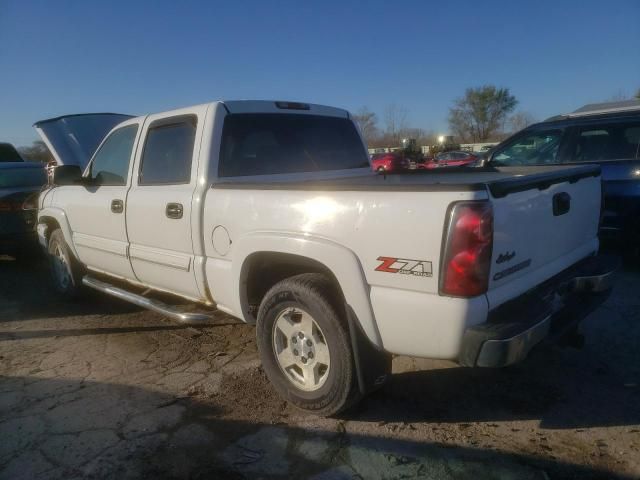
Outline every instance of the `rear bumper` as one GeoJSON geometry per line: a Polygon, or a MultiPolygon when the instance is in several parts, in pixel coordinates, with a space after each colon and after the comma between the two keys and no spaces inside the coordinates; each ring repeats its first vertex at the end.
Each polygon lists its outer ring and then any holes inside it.
{"type": "Polygon", "coordinates": [[[468,328],[464,333],[459,363],[464,366],[491,367],[503,367],[523,360],[533,348],[544,340],[552,341],[574,328],[584,318],[607,299],[610,293],[619,263],[617,257],[603,256],[594,256],[584,260],[562,272],[535,289],[489,312],[488,322],[468,328]]]}

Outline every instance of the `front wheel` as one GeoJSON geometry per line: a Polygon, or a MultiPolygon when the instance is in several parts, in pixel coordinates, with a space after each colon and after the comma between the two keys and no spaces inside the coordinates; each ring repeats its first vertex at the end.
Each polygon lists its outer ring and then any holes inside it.
{"type": "Polygon", "coordinates": [[[82,267],[73,255],[68,246],[60,229],[56,229],[52,233],[49,239],[48,246],[49,264],[52,283],[55,290],[63,296],[69,299],[77,297],[81,290],[81,281],[83,273],[82,267]]]}
{"type": "Polygon", "coordinates": [[[280,395],[299,408],[324,416],[333,415],[347,408],[359,398],[355,369],[347,324],[339,313],[339,304],[333,300],[336,295],[333,287],[325,276],[318,274],[302,274],[284,280],[278,283],[267,292],[259,308],[257,327],[257,344],[266,374],[280,395]]]}

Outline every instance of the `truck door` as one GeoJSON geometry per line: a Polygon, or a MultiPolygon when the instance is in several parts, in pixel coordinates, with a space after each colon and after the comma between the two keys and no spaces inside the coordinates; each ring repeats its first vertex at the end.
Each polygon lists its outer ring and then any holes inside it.
{"type": "Polygon", "coordinates": [[[41,121],[34,125],[59,165],[76,165],[84,170],[85,182],[81,185],[58,186],[54,190],[55,204],[64,210],[73,234],[72,240],[81,261],[93,269],[102,270],[127,278],[133,278],[133,272],[127,254],[128,241],[126,231],[124,213],[127,193],[130,183],[135,148],[142,124],[142,119],[134,119],[129,115],[104,113],[69,115],[41,121]]]}
{"type": "Polygon", "coordinates": [[[87,166],[84,175],[87,179],[83,185],[58,187],[55,191],[56,204],[65,210],[73,235],[73,241],[81,261],[93,269],[106,271],[112,274],[133,280],[134,276],[127,254],[128,241],[125,223],[125,211],[135,147],[141,124],[139,120],[131,120],[121,124],[106,137],[87,166]]]}
{"type": "Polygon", "coordinates": [[[135,173],[128,201],[126,216],[130,245],[130,259],[135,274],[140,282],[156,289],[170,291],[198,300],[205,298],[199,290],[194,269],[195,260],[192,234],[201,235],[198,229],[202,205],[196,205],[196,210],[192,211],[192,201],[197,182],[197,165],[202,128],[206,111],[205,106],[181,110],[179,114],[167,117],[166,115],[150,115],[145,123],[139,150],[136,156],[135,173]]]}

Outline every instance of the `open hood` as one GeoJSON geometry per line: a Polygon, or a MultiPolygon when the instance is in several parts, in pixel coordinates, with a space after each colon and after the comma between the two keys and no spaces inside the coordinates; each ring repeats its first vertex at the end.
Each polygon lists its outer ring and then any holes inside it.
{"type": "Polygon", "coordinates": [[[118,124],[133,117],[129,115],[110,113],[90,113],[63,116],[37,122],[34,126],[53,155],[59,165],[78,165],[83,171],[91,157],[104,137],[118,124]]]}

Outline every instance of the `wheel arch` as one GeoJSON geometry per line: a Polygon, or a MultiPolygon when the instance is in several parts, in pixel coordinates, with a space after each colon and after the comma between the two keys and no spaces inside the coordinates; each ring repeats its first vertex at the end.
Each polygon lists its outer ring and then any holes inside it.
{"type": "Polygon", "coordinates": [[[261,234],[245,237],[237,242],[235,255],[240,261],[234,263],[235,277],[238,281],[238,303],[236,307],[247,322],[255,323],[256,301],[259,302],[270,287],[282,279],[298,274],[316,272],[325,274],[330,278],[342,300],[354,311],[364,334],[376,346],[382,348],[382,341],[375,320],[369,296],[369,288],[360,263],[355,254],[350,250],[333,242],[323,239],[274,234],[261,234]]]}
{"type": "Polygon", "coordinates": [[[45,208],[40,210],[38,216],[38,224],[43,224],[47,226],[46,237],[47,245],[51,234],[56,229],[60,229],[69,248],[75,257],[79,258],[72,239],[72,231],[67,218],[66,214],[63,210],[55,208],[45,208]]]}

